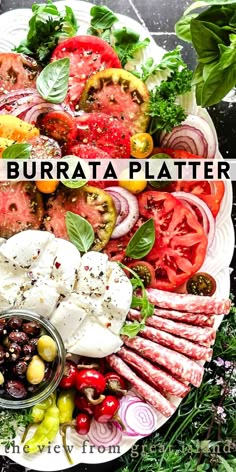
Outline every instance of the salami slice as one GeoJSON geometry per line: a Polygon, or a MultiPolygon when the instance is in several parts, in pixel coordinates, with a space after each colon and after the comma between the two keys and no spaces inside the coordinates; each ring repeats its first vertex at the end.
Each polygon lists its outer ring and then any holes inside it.
{"type": "Polygon", "coordinates": [[[197,387],[201,384],[204,371],[203,367],[187,357],[183,355],[165,347],[146,339],[142,339],[141,337],[137,336],[131,339],[124,335],[122,338],[126,346],[138,352],[141,356],[150,360],[158,364],[163,366],[170,372],[175,376],[197,387]]]}
{"type": "Polygon", "coordinates": [[[106,359],[110,367],[120,375],[130,382],[140,395],[149,403],[159,412],[166,417],[170,417],[175,411],[175,406],[170,403],[163,395],[138,377],[122,359],[117,356],[113,354],[107,357],[106,359]]]}
{"type": "Polygon", "coordinates": [[[185,355],[191,359],[198,360],[210,361],[212,357],[213,352],[211,348],[199,345],[185,339],[174,336],[167,332],[159,330],[149,326],[147,326],[139,333],[144,337],[150,340],[160,344],[181,353],[185,355]]]}
{"type": "Polygon", "coordinates": [[[189,391],[190,391],[190,387],[174,378],[169,374],[157,367],[134,352],[123,347],[119,350],[118,354],[121,358],[136,370],[149,384],[153,384],[157,389],[160,389],[168,394],[173,395],[177,397],[184,398],[189,391]]]}
{"type": "Polygon", "coordinates": [[[231,303],[229,299],[222,299],[205,296],[200,296],[188,294],[181,294],[163,291],[156,289],[147,289],[149,301],[160,308],[177,310],[186,312],[187,311],[193,313],[218,314],[228,314],[230,309],[231,303]]]}
{"type": "Polygon", "coordinates": [[[147,324],[152,327],[157,329],[162,330],[175,335],[181,338],[184,338],[199,344],[207,346],[211,346],[214,343],[216,335],[216,330],[213,328],[203,328],[182,323],[179,323],[175,321],[171,320],[164,319],[158,316],[154,315],[147,320],[147,324]]]}
{"type": "MultiPolygon", "coordinates": [[[[194,314],[186,312],[182,312],[173,310],[168,310],[159,308],[155,308],[154,313],[154,315],[156,315],[162,318],[167,319],[171,319],[177,321],[182,321],[185,323],[190,324],[195,326],[206,327],[213,327],[215,319],[214,316],[210,316],[202,314],[194,314]]],[[[130,315],[128,315],[129,319],[138,319],[138,318],[141,313],[136,310],[132,309],[130,311],[130,315]],[[137,318],[134,318],[135,314],[137,318]]]]}

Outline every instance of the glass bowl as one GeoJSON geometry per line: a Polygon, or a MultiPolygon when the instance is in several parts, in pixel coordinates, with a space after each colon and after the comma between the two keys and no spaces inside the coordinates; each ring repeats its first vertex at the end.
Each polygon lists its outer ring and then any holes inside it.
{"type": "Polygon", "coordinates": [[[16,409],[29,408],[45,400],[57,387],[63,375],[64,370],[66,353],[62,339],[59,333],[49,320],[33,312],[19,309],[12,309],[0,313],[0,319],[9,319],[12,317],[18,317],[27,321],[36,321],[40,323],[44,334],[51,336],[56,343],[57,347],[57,357],[51,364],[51,372],[48,378],[44,381],[43,381],[35,392],[29,393],[28,397],[24,399],[11,399],[5,393],[5,397],[1,390],[0,393],[0,408],[11,409],[16,409]]]}

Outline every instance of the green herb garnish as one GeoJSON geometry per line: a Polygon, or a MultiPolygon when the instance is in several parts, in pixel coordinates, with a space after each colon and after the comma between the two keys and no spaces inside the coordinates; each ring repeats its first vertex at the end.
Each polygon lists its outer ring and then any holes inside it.
{"type": "Polygon", "coordinates": [[[70,62],[69,58],[64,58],[53,62],[47,65],[40,74],[37,79],[36,85],[38,93],[47,101],[55,104],[63,102],[67,94],[68,88],[69,78],[70,62]]]}
{"type": "Polygon", "coordinates": [[[135,56],[139,51],[147,46],[150,42],[149,38],[145,38],[144,40],[140,40],[140,35],[134,31],[128,28],[124,27],[113,31],[114,43],[114,48],[120,60],[123,67],[127,64],[126,63],[135,58],[135,56]]]}
{"type": "Polygon", "coordinates": [[[92,226],[87,220],[76,214],[72,212],[68,211],[66,214],[66,226],[67,232],[71,242],[76,246],[78,250],[84,253],[88,251],[92,245],[94,241],[95,236],[94,235],[94,231],[92,226]]]}
{"type": "Polygon", "coordinates": [[[29,22],[29,29],[27,38],[20,43],[20,45],[13,50],[19,53],[27,54],[37,60],[40,65],[45,66],[49,61],[52,52],[58,44],[59,38],[64,37],[74,37],[78,29],[77,21],[72,9],[68,6],[65,7],[65,13],[63,14],[58,11],[57,7],[53,4],[51,0],[48,0],[48,4],[33,4],[32,9],[33,15],[29,22]]]}
{"type": "Polygon", "coordinates": [[[187,67],[183,60],[181,54],[182,46],[178,46],[173,50],[164,54],[161,60],[158,64],[154,64],[154,59],[150,57],[146,59],[145,63],[141,65],[141,72],[135,71],[131,71],[135,76],[139,78],[145,83],[151,76],[168,69],[170,71],[178,71],[180,67],[187,67]]]}
{"type": "Polygon", "coordinates": [[[140,226],[131,239],[128,244],[126,250],[126,255],[134,259],[141,259],[147,255],[151,250],[154,244],[155,240],[155,228],[153,219],[149,219],[149,220],[145,222],[142,226],[140,226]]]}
{"type": "Polygon", "coordinates": [[[14,444],[14,440],[16,436],[18,428],[25,427],[32,422],[31,413],[31,409],[16,411],[4,409],[0,411],[0,444],[8,448],[13,444],[14,444]]]}
{"type": "Polygon", "coordinates": [[[118,19],[112,11],[108,8],[104,6],[95,6],[90,9],[90,14],[92,18],[90,24],[90,26],[86,33],[100,37],[105,40],[109,43],[111,42],[111,29],[114,23],[118,21],[118,19]]]}
{"type": "Polygon", "coordinates": [[[26,159],[30,158],[31,151],[33,146],[27,143],[17,143],[9,146],[3,151],[2,156],[3,159],[26,159]]]}
{"type": "Polygon", "coordinates": [[[186,68],[185,68],[180,71],[175,71],[171,73],[167,80],[163,81],[150,92],[149,116],[152,117],[149,131],[152,135],[159,130],[163,130],[170,132],[174,127],[179,125],[186,119],[187,115],[182,106],[176,103],[177,97],[190,91],[191,90],[192,72],[186,68]]]}
{"type": "Polygon", "coordinates": [[[130,268],[126,266],[121,263],[118,263],[121,267],[132,274],[133,278],[131,278],[131,282],[133,287],[133,295],[132,299],[131,308],[139,308],[142,319],[140,322],[136,321],[130,322],[126,322],[123,326],[121,330],[121,335],[126,335],[132,338],[138,334],[140,330],[141,330],[145,327],[145,323],[147,318],[153,315],[154,311],[154,305],[149,302],[147,292],[145,287],[142,281],[136,272],[130,268]],[[136,290],[139,290],[141,292],[139,296],[136,295],[136,290]]]}

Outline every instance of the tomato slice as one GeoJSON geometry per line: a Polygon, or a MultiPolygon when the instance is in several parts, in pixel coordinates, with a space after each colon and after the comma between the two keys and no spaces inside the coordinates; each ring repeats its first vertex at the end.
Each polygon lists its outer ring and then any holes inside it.
{"type": "Polygon", "coordinates": [[[172,291],[187,280],[191,275],[199,270],[205,258],[207,246],[207,238],[202,227],[190,210],[186,208],[174,197],[170,194],[165,192],[147,191],[142,194],[138,197],[140,214],[147,219],[152,218],[154,219],[156,235],[155,245],[146,258],[154,267],[156,280],[156,288],[163,290],[172,291]]]}
{"type": "Polygon", "coordinates": [[[199,272],[191,276],[186,285],[187,293],[203,296],[211,296],[215,293],[216,289],[216,281],[210,274],[202,272],[199,272]]]}
{"type": "Polygon", "coordinates": [[[53,139],[46,136],[41,135],[33,138],[28,141],[31,145],[32,143],[32,148],[30,158],[33,159],[60,159],[62,154],[61,153],[61,149],[58,143],[58,142],[53,139]]]}
{"type": "Polygon", "coordinates": [[[211,211],[214,217],[216,217],[220,209],[221,202],[223,198],[225,190],[225,186],[223,181],[210,181],[212,182],[204,181],[179,181],[172,183],[168,190],[175,192],[181,191],[191,193],[197,196],[201,199],[207,204],[211,211]]]}
{"type": "Polygon", "coordinates": [[[138,133],[146,132],[149,122],[148,107],[149,109],[149,93],[145,84],[128,71],[121,69],[108,69],[97,73],[88,80],[84,89],[80,102],[80,107],[87,112],[102,112],[117,118],[129,131],[131,135],[138,133]]]}
{"type": "MultiPolygon", "coordinates": [[[[155,285],[155,272],[154,268],[149,262],[141,260],[137,260],[139,261],[132,262],[127,265],[131,269],[139,276],[143,283],[145,287],[151,287],[155,285]]],[[[127,275],[131,278],[132,278],[132,274],[131,273],[127,271],[127,275]]]]}
{"type": "Polygon", "coordinates": [[[197,159],[195,160],[203,159],[203,157],[201,156],[196,155],[184,150],[174,150],[169,148],[155,147],[153,150],[152,155],[156,154],[163,153],[168,155],[174,159],[197,159]]]}
{"type": "Polygon", "coordinates": [[[31,182],[1,182],[0,185],[0,237],[9,238],[15,234],[22,231],[31,229],[36,230],[40,229],[44,210],[43,207],[42,195],[37,190],[35,185],[31,182]]]}
{"type": "Polygon", "coordinates": [[[83,144],[90,144],[97,147],[105,152],[109,155],[109,158],[129,158],[131,149],[130,144],[130,136],[125,126],[116,119],[103,113],[92,113],[82,115],[76,118],[77,128],[77,141],[83,144]]]}
{"type": "Polygon", "coordinates": [[[140,133],[133,135],[131,138],[131,155],[136,158],[144,158],[148,157],[152,153],[153,147],[153,140],[152,136],[148,133],[140,133]]]}
{"type": "Polygon", "coordinates": [[[69,83],[68,100],[72,108],[76,108],[87,79],[93,74],[100,70],[103,70],[107,68],[121,68],[121,63],[116,53],[108,43],[100,38],[93,36],[85,35],[87,36],[77,36],[66,40],[60,43],[55,49],[52,55],[52,61],[67,57],[70,59],[70,74],[69,83]]]}
{"type": "Polygon", "coordinates": [[[35,88],[36,84],[36,80],[40,69],[36,61],[28,56],[16,53],[10,52],[0,52],[0,95],[4,94],[8,91],[27,88],[35,88]]]}
{"type": "Polygon", "coordinates": [[[56,237],[68,240],[68,236],[65,221],[66,212],[69,211],[73,212],[88,220],[93,227],[95,234],[95,240],[91,250],[99,251],[104,248],[109,240],[115,226],[116,220],[116,210],[112,198],[102,190],[94,187],[85,185],[83,188],[71,191],[66,189],[59,188],[58,192],[47,201],[47,211],[44,220],[45,230],[53,232],[56,237]]]}
{"type": "Polygon", "coordinates": [[[42,119],[40,126],[43,134],[50,137],[54,139],[60,143],[63,143],[76,138],[77,130],[75,119],[70,114],[63,111],[53,111],[46,114],[42,119]]]}

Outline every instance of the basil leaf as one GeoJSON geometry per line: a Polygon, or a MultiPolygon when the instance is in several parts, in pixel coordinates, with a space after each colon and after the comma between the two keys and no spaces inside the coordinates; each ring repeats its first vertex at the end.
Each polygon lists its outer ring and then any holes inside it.
{"type": "Polygon", "coordinates": [[[198,0],[200,1],[196,1],[185,10],[184,15],[187,15],[191,11],[207,6],[213,6],[217,5],[219,6],[224,5],[222,6],[234,4],[236,3],[236,0],[198,0]]]}
{"type": "Polygon", "coordinates": [[[129,242],[126,251],[126,255],[134,259],[140,259],[146,256],[151,250],[154,244],[155,240],[155,228],[153,219],[150,219],[144,223],[136,232],[129,242]]]}
{"type": "Polygon", "coordinates": [[[191,22],[191,30],[192,42],[197,53],[199,57],[199,62],[206,63],[211,62],[218,58],[219,54],[218,44],[222,42],[221,38],[213,31],[208,27],[210,23],[201,22],[194,18],[191,22]]]}
{"type": "Polygon", "coordinates": [[[32,145],[25,143],[17,143],[8,147],[3,151],[2,156],[3,159],[28,159],[30,156],[32,145]]]}
{"type": "Polygon", "coordinates": [[[47,65],[42,71],[37,79],[36,85],[38,92],[43,98],[49,102],[54,103],[62,103],[67,95],[69,79],[70,62],[69,58],[64,58],[53,62],[47,65]]]}
{"type": "Polygon", "coordinates": [[[211,72],[208,76],[207,80],[205,81],[202,89],[201,102],[201,106],[205,107],[213,105],[218,102],[222,100],[229,91],[235,86],[236,80],[236,64],[233,65],[223,70],[220,68],[220,64],[216,63],[216,65],[212,68],[211,72]]]}
{"type": "Polygon", "coordinates": [[[125,323],[121,329],[120,333],[121,335],[125,335],[131,338],[135,337],[139,332],[139,331],[145,327],[145,322],[141,321],[142,322],[139,322],[135,320],[131,323],[125,323]]]}
{"type": "Polygon", "coordinates": [[[87,252],[90,248],[94,241],[95,235],[94,237],[94,232],[93,228],[89,222],[85,219],[78,215],[72,212],[68,211],[66,214],[66,224],[67,232],[71,242],[75,245],[80,252],[87,252]]]}
{"type": "Polygon", "coordinates": [[[93,28],[103,30],[108,29],[112,27],[114,23],[118,21],[118,19],[112,11],[108,8],[104,6],[95,6],[91,8],[90,13],[90,14],[92,18],[90,23],[93,28]]]}
{"type": "Polygon", "coordinates": [[[178,38],[190,43],[192,42],[191,27],[190,29],[191,20],[197,17],[197,14],[193,14],[191,15],[186,15],[181,18],[175,25],[175,32],[178,38]]]}
{"type": "Polygon", "coordinates": [[[134,31],[128,28],[124,27],[113,31],[113,34],[115,41],[114,49],[118,55],[123,67],[130,60],[134,58],[136,53],[147,46],[150,42],[149,38],[145,38],[144,40],[140,41],[140,35],[134,31]]]}

